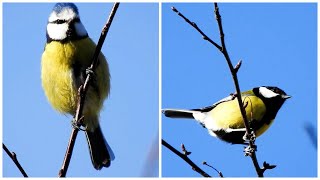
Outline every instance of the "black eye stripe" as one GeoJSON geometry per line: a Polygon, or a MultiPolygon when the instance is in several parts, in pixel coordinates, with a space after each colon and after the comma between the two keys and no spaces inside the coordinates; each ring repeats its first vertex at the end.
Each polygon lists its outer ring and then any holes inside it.
{"type": "MultiPolygon", "coordinates": [[[[56,24],[61,24],[69,22],[68,21],[64,19],[58,19],[49,23],[56,24]]],[[[80,22],[80,19],[78,18],[76,18],[71,21],[70,22],[70,23],[79,22],[80,22]]]]}
{"type": "Polygon", "coordinates": [[[58,19],[50,23],[58,24],[62,24],[67,22],[67,21],[62,19],[58,19]]]}

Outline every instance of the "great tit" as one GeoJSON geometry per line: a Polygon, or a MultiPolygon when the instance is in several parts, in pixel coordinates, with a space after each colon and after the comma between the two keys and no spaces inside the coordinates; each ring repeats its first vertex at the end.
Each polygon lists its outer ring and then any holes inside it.
{"type": "MultiPolygon", "coordinates": [[[[77,7],[72,3],[57,3],[54,7],[49,17],[46,30],[47,40],[44,51],[42,55],[41,72],[42,86],[46,95],[48,100],[55,109],[64,114],[68,113],[75,116],[78,100],[78,89],[84,83],[86,76],[86,70],[92,62],[92,58],[97,45],[90,39],[86,30],[80,19],[79,13],[77,7]]],[[[104,55],[100,53],[97,66],[94,73],[94,77],[87,92],[83,110],[85,132],[93,165],[95,169],[99,170],[103,167],[109,167],[111,162],[115,158],[113,152],[103,136],[98,120],[100,111],[103,105],[104,99],[108,96],[110,89],[110,77],[108,64],[104,55]]]]}
{"type": "MultiPolygon", "coordinates": [[[[200,123],[204,127],[208,130],[209,134],[226,142],[234,144],[245,144],[246,140],[244,137],[246,131],[236,95],[231,95],[210,106],[199,109],[181,110],[183,109],[164,109],[162,111],[166,117],[175,118],[189,118],[194,119],[200,123]]],[[[256,87],[252,89],[241,93],[242,99],[250,127],[255,133],[256,137],[257,137],[264,133],[270,126],[274,120],[278,111],[286,100],[291,97],[278,87],[266,86],[262,86],[260,87],[256,87]]]]}

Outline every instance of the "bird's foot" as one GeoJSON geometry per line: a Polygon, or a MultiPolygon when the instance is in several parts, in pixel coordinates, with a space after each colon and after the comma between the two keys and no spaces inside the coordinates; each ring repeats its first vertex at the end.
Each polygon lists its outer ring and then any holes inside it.
{"type": "Polygon", "coordinates": [[[256,150],[257,152],[257,146],[255,145],[251,145],[253,146],[247,145],[249,146],[246,146],[244,150],[245,154],[245,156],[251,156],[256,150]]]}
{"type": "Polygon", "coordinates": [[[255,132],[251,129],[250,135],[249,133],[248,135],[247,131],[243,137],[243,140],[247,142],[249,141],[254,142],[255,142],[256,138],[255,132]]]}
{"type": "Polygon", "coordinates": [[[74,129],[77,129],[81,131],[86,131],[86,128],[82,128],[81,125],[77,124],[77,122],[74,118],[72,121],[71,119],[71,124],[74,129]]]}
{"type": "Polygon", "coordinates": [[[95,74],[92,68],[90,67],[89,66],[86,70],[86,75],[90,75],[89,74],[92,76],[96,75],[95,74]]]}

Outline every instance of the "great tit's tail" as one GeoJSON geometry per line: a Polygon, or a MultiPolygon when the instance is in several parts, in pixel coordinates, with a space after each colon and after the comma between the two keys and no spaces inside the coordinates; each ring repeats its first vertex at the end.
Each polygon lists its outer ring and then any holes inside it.
{"type": "Polygon", "coordinates": [[[90,152],[91,159],[93,164],[94,168],[98,170],[102,169],[102,167],[109,167],[111,163],[111,161],[115,158],[114,154],[112,150],[106,141],[102,133],[100,126],[99,126],[92,131],[89,130],[85,131],[86,136],[90,152]]]}
{"type": "Polygon", "coordinates": [[[176,109],[163,109],[162,112],[166,117],[175,118],[185,118],[194,119],[194,115],[195,113],[199,113],[199,111],[190,110],[176,109]]]}

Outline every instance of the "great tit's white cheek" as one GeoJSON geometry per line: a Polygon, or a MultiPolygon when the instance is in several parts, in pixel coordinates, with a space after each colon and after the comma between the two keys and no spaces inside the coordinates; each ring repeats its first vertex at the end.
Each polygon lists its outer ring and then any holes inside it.
{"type": "Polygon", "coordinates": [[[277,96],[280,95],[272,91],[265,87],[260,87],[259,90],[260,94],[266,98],[272,98],[277,96]]]}
{"type": "Polygon", "coordinates": [[[67,23],[60,24],[56,24],[50,23],[47,26],[47,32],[50,38],[56,40],[62,40],[66,38],[67,37],[67,33],[68,29],[69,28],[67,23]]]}

